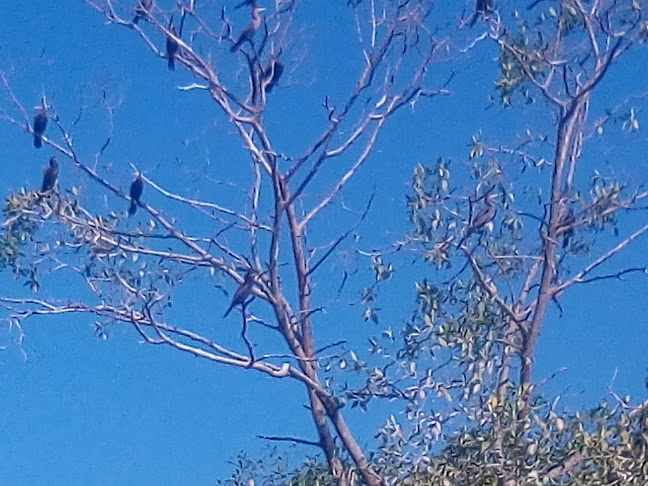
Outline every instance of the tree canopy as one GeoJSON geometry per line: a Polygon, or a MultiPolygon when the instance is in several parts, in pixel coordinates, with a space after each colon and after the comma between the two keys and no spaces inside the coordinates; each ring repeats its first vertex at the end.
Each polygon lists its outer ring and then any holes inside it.
{"type": "MultiPolygon", "coordinates": [[[[298,404],[312,431],[307,437],[293,431],[291,422],[271,424],[281,434],[255,431],[260,439],[279,447],[265,457],[231,451],[225,440],[220,455],[235,456],[233,474],[220,484],[315,485],[644,485],[648,476],[648,400],[618,390],[612,377],[607,391],[585,405],[552,385],[561,379],[562,358],[537,370],[547,327],[574,356],[591,353],[592,341],[570,342],[556,322],[583,309],[614,308],[628,289],[645,288],[646,260],[641,248],[647,230],[643,114],[648,5],[638,0],[577,0],[443,4],[429,0],[357,0],[316,7],[294,0],[224,2],[83,0],[83,8],[98,21],[100,35],[128,45],[137,70],[125,76],[144,85],[127,96],[106,80],[78,85],[78,97],[64,96],[49,79],[35,100],[22,87],[21,67],[0,66],[3,91],[0,112],[11,142],[52,162],[27,186],[7,191],[0,234],[0,269],[17,281],[0,291],[1,328],[16,349],[29,339],[28,321],[41,325],[57,316],[81,316],[99,339],[131,340],[241,372],[225,394],[265,377],[261,394],[238,405],[252,415],[261,413],[264,395],[275,395],[298,404]],[[124,121],[121,114],[138,95],[146,100],[142,123],[124,121]],[[168,142],[179,131],[182,143],[168,142]]],[[[609,326],[635,343],[647,333],[622,330],[629,322],[597,322],[579,322],[577,333],[593,339],[609,326]]],[[[640,301],[624,315],[646,328],[640,301]]],[[[645,362],[621,371],[642,382],[645,362]]],[[[128,60],[105,59],[108,73],[128,60]]],[[[90,27],[71,23],[81,37],[90,27]]],[[[574,386],[587,387],[592,380],[585,377],[574,386]]],[[[213,420],[228,422],[215,408],[213,420]]]]}

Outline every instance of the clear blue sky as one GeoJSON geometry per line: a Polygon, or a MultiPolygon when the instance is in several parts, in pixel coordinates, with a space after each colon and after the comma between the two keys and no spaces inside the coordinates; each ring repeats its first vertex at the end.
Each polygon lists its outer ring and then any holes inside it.
{"type": "MultiPolygon", "coordinates": [[[[11,342],[0,356],[0,485],[207,485],[231,471],[227,462],[239,449],[257,453],[265,446],[256,434],[288,434],[314,439],[309,416],[303,407],[304,391],[287,380],[271,380],[255,373],[226,368],[167,349],[142,345],[131,328],[113,328],[107,342],[93,335],[91,318],[77,317],[34,318],[25,323],[23,343],[11,342]]],[[[115,107],[112,142],[104,158],[103,174],[126,188],[132,176],[128,164],[133,162],[157,182],[185,194],[234,205],[244,205],[249,163],[241,144],[215,105],[201,92],[181,92],[175,88],[192,80],[181,68],[173,74],[128,29],[106,26],[102,18],[82,2],[28,1],[4,5],[0,47],[0,69],[6,72],[18,98],[31,110],[44,90],[68,124],[75,118],[81,105],[88,104],[87,115],[75,133],[75,142],[86,161],[100,148],[109,130],[102,111],[91,107],[103,90],[115,107]]],[[[378,194],[358,246],[365,251],[386,246],[408,229],[404,196],[414,163],[433,163],[439,156],[452,159],[455,172],[466,170],[469,136],[477,131],[494,144],[510,142],[528,126],[548,127],[542,104],[522,113],[489,105],[495,67],[493,46],[483,43],[456,63],[439,63],[435,79],[442,82],[451,68],[456,72],[450,97],[419,103],[414,110],[401,111],[382,133],[372,158],[339,201],[360,212],[373,186],[378,194]]],[[[541,380],[563,366],[568,369],[545,387],[548,393],[563,393],[567,409],[595,404],[605,393],[616,368],[615,390],[639,398],[646,395],[643,382],[648,366],[648,302],[644,277],[632,277],[625,281],[576,288],[561,300],[566,315],[551,309],[538,347],[536,377],[541,380]]],[[[276,146],[292,155],[306,147],[326,122],[321,103],[327,94],[335,103],[350,86],[362,60],[354,40],[352,12],[343,0],[302,3],[296,23],[295,39],[284,55],[290,64],[282,87],[272,94],[267,119],[276,146]]],[[[238,320],[220,320],[227,297],[197,280],[180,289],[169,317],[230,342],[235,342],[238,320]]],[[[0,144],[3,148],[0,194],[39,184],[50,149],[34,150],[28,134],[5,122],[0,131],[0,144]]],[[[605,146],[586,148],[582,164],[605,171],[609,166],[622,178],[648,181],[645,132],[618,135],[619,148],[612,151],[605,146]]],[[[384,288],[380,323],[398,329],[414,306],[413,277],[433,277],[431,268],[410,265],[411,255],[394,256],[398,271],[384,288]]],[[[359,307],[338,306],[319,318],[317,333],[322,345],[346,334],[360,353],[366,348],[366,337],[378,328],[361,320],[359,307]]],[[[591,106],[596,118],[620,87],[629,94],[640,91],[648,73],[645,53],[617,67],[591,106]]],[[[125,201],[103,195],[98,186],[62,161],[61,187],[80,186],[85,204],[99,211],[124,210],[125,201]]],[[[337,288],[343,270],[362,270],[350,281],[350,289],[359,289],[369,280],[368,262],[339,257],[319,282],[322,288],[337,288]]],[[[41,296],[75,299],[80,290],[72,275],[45,278],[41,296]]],[[[347,420],[360,431],[361,442],[370,445],[374,427],[383,419],[380,406],[368,414],[347,411],[347,420]]],[[[342,212],[338,203],[315,227],[313,240],[327,242],[330,228],[355,221],[355,215],[342,212]]],[[[646,265],[645,241],[639,240],[614,265],[646,265]]],[[[215,58],[221,70],[237,73],[236,57],[223,45],[215,58]]],[[[0,275],[2,295],[24,295],[26,291],[6,273],[0,275]]],[[[181,216],[187,212],[147,190],[148,201],[181,216]]],[[[332,172],[312,187],[306,198],[315,198],[327,192],[332,172]]],[[[462,9],[458,7],[441,22],[441,30],[456,24],[462,9]]],[[[646,217],[640,212],[621,225],[623,235],[646,217]]],[[[205,221],[190,215],[185,226],[199,228],[205,221]]],[[[615,243],[613,237],[602,237],[600,249],[615,243]]],[[[232,14],[239,27],[245,21],[243,13],[232,14]]],[[[4,91],[0,104],[9,107],[4,91]]]]}

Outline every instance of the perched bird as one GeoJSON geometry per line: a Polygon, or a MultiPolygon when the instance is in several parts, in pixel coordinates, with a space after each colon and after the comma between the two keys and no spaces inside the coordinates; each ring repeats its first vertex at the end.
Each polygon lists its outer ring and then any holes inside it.
{"type": "Polygon", "coordinates": [[[496,196],[493,194],[488,194],[484,200],[484,205],[482,209],[475,215],[471,223],[470,229],[474,231],[481,229],[493,220],[496,213],[496,208],[493,203],[496,196]]]}
{"type": "Polygon", "coordinates": [[[478,19],[481,17],[483,18],[488,12],[493,10],[493,0],[476,0],[475,12],[471,20],[470,25],[471,27],[474,26],[478,19]]]}
{"type": "Polygon", "coordinates": [[[46,129],[48,121],[47,113],[45,107],[41,105],[37,107],[39,111],[35,116],[33,120],[33,125],[34,141],[33,143],[34,147],[39,148],[42,146],[42,136],[46,129]]]}
{"type": "Polygon", "coordinates": [[[283,73],[285,69],[282,63],[275,59],[269,65],[264,71],[263,76],[263,83],[265,87],[265,92],[270,93],[277,84],[283,73]]]}
{"type": "Polygon", "coordinates": [[[266,9],[261,7],[255,4],[253,4],[251,11],[251,20],[243,30],[240,35],[238,39],[235,43],[231,48],[231,52],[236,52],[243,43],[252,39],[255,33],[258,29],[262,23],[262,19],[260,13],[266,9]]]}
{"type": "Polygon", "coordinates": [[[56,185],[58,178],[59,168],[57,160],[55,156],[52,156],[49,161],[49,165],[44,171],[43,181],[42,183],[41,192],[46,192],[52,190],[56,185]]]}
{"type": "Polygon", "coordinates": [[[138,0],[138,4],[135,10],[135,16],[132,23],[137,24],[141,18],[145,19],[149,13],[153,4],[153,0],[138,0]]]}
{"type": "MultiPolygon", "coordinates": [[[[179,49],[179,45],[177,41],[171,36],[167,36],[166,43],[166,47],[168,62],[168,66],[169,70],[174,71],[175,69],[175,57],[179,49]]],[[[174,25],[169,25],[169,31],[174,37],[177,33],[174,25]]]]}
{"type": "Polygon", "coordinates": [[[243,283],[238,287],[233,296],[231,303],[229,307],[222,318],[226,318],[234,307],[238,305],[245,305],[248,298],[252,293],[253,288],[258,277],[258,273],[254,269],[249,269],[245,274],[243,283]]]}
{"type": "Polygon", "coordinates": [[[559,227],[566,228],[562,233],[563,240],[562,243],[562,248],[565,249],[569,246],[570,241],[574,235],[574,228],[571,226],[574,225],[575,221],[574,213],[571,207],[563,205],[561,205],[559,220],[559,227]]]}
{"type": "Polygon", "coordinates": [[[136,177],[133,181],[130,187],[130,196],[131,202],[129,210],[129,215],[132,216],[136,213],[139,202],[143,192],[143,181],[140,173],[137,173],[136,177]]]}
{"type": "Polygon", "coordinates": [[[465,234],[457,246],[461,247],[465,240],[469,238],[473,233],[480,230],[490,223],[494,219],[496,212],[496,208],[493,202],[496,196],[493,194],[488,193],[484,199],[484,205],[480,211],[473,217],[467,229],[465,234]]]}

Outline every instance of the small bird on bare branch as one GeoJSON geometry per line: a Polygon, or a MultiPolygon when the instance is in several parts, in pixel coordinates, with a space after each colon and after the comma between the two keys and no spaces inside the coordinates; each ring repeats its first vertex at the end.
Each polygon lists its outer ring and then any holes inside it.
{"type": "Polygon", "coordinates": [[[244,277],[243,283],[238,287],[233,296],[231,303],[229,307],[222,318],[226,318],[234,307],[240,305],[244,308],[247,304],[248,299],[252,294],[253,289],[257,279],[259,276],[258,272],[252,269],[248,269],[244,277]]]}
{"type": "Polygon", "coordinates": [[[153,0],[138,0],[138,4],[135,10],[135,16],[132,23],[137,24],[140,19],[146,19],[146,18],[150,12],[153,2],[153,0]]]}
{"type": "Polygon", "coordinates": [[[283,73],[285,69],[282,63],[277,60],[278,59],[273,59],[263,73],[263,84],[265,87],[265,92],[270,93],[277,84],[283,73]]]}
{"type": "Polygon", "coordinates": [[[175,57],[179,49],[179,44],[174,38],[177,34],[175,26],[172,23],[169,27],[169,32],[173,35],[168,35],[166,39],[166,47],[168,62],[168,66],[169,70],[174,71],[175,69],[175,57]]]}
{"type": "Polygon", "coordinates": [[[142,195],[144,186],[142,178],[141,173],[137,173],[135,178],[132,183],[130,187],[130,197],[131,201],[129,209],[129,215],[132,216],[136,213],[137,209],[137,205],[140,203],[140,199],[142,195]]]}
{"type": "Polygon", "coordinates": [[[55,188],[58,178],[59,168],[57,160],[55,156],[52,156],[49,161],[49,165],[44,172],[42,185],[41,192],[46,192],[51,190],[55,188]]]}
{"type": "Polygon", "coordinates": [[[494,10],[493,4],[493,0],[476,0],[475,12],[471,20],[470,25],[472,28],[475,24],[479,18],[483,18],[488,12],[494,10]]]}
{"type": "Polygon", "coordinates": [[[262,21],[261,12],[266,10],[264,8],[260,7],[254,3],[251,10],[251,20],[246,26],[241,33],[238,39],[235,43],[231,48],[231,52],[236,52],[244,42],[251,41],[255,33],[261,25],[262,21]]]}
{"type": "Polygon", "coordinates": [[[48,118],[46,108],[44,104],[42,104],[36,107],[39,111],[35,116],[33,120],[34,147],[38,148],[42,147],[42,136],[47,128],[48,118]]]}

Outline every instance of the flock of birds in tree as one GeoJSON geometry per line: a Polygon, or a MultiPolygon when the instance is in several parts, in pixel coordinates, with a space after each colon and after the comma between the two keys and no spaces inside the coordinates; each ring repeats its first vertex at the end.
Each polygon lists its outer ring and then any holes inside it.
{"type": "MultiPolygon", "coordinates": [[[[235,41],[230,50],[234,53],[238,51],[244,43],[251,42],[256,32],[262,24],[263,20],[261,14],[265,9],[257,5],[255,0],[244,0],[234,8],[246,6],[251,7],[251,19],[235,41]]],[[[224,315],[224,319],[236,306],[241,306],[244,314],[246,305],[254,298],[253,292],[260,276],[259,272],[253,269],[248,269],[241,284],[234,294],[230,305],[224,315]]],[[[42,104],[36,107],[38,111],[33,120],[32,129],[34,138],[33,143],[35,148],[41,148],[43,144],[43,136],[46,130],[48,122],[47,105],[44,99],[42,104]]],[[[179,35],[172,19],[168,28],[169,34],[166,38],[166,54],[169,70],[175,71],[175,63],[180,47],[178,40],[179,35]]],[[[44,172],[41,188],[41,193],[45,194],[56,189],[59,175],[59,165],[56,157],[52,156],[44,172]]],[[[271,92],[284,71],[284,66],[274,57],[270,64],[262,71],[264,88],[266,93],[271,92]]],[[[143,193],[144,185],[142,175],[138,172],[131,184],[129,193],[130,203],[128,213],[131,217],[136,213],[143,193]]],[[[138,0],[132,24],[137,25],[139,21],[148,17],[153,6],[153,0],[138,0]]]]}
{"type": "MultiPolygon", "coordinates": [[[[246,6],[250,6],[251,18],[249,22],[244,28],[230,49],[232,53],[237,52],[244,43],[251,42],[257,30],[261,27],[263,20],[261,13],[267,9],[257,5],[256,0],[244,0],[234,8],[237,9],[246,6]]],[[[177,30],[172,19],[169,23],[168,30],[169,34],[166,38],[166,54],[169,70],[175,70],[175,63],[180,47],[178,40],[181,36],[182,24],[180,28],[180,34],[177,30]]],[[[273,88],[283,73],[284,67],[274,58],[272,63],[263,71],[265,90],[268,94],[273,88]]],[[[132,23],[136,25],[143,19],[146,20],[151,13],[153,5],[153,0],[138,0],[137,5],[132,23]]]]}
{"type": "MultiPolygon", "coordinates": [[[[38,112],[34,117],[32,128],[34,138],[33,143],[35,148],[42,148],[42,138],[48,123],[48,119],[45,104],[37,106],[38,112]]],[[[49,161],[49,165],[44,172],[41,188],[41,192],[44,193],[51,191],[55,188],[58,178],[59,169],[58,162],[55,156],[52,156],[49,161]]]]}
{"type": "MultiPolygon", "coordinates": [[[[255,0],[244,0],[234,8],[246,6],[251,7],[251,20],[242,31],[230,49],[232,53],[237,52],[245,42],[251,42],[256,32],[262,24],[263,20],[261,14],[265,9],[257,5],[255,0]]],[[[246,306],[253,298],[254,288],[260,276],[259,272],[253,269],[248,269],[242,282],[235,292],[230,305],[222,318],[226,318],[234,307],[241,306],[244,315],[246,306]]],[[[489,192],[483,197],[484,203],[482,208],[470,222],[462,239],[459,246],[475,231],[480,231],[494,219],[496,212],[496,208],[493,202],[495,196],[489,192]]],[[[44,100],[41,105],[37,107],[38,111],[33,120],[32,130],[34,138],[33,142],[34,148],[41,148],[48,121],[46,104],[44,100]]],[[[169,70],[175,70],[175,60],[179,51],[178,33],[171,19],[168,29],[169,33],[166,38],[166,54],[169,70]]],[[[55,190],[59,175],[59,166],[56,157],[52,156],[44,173],[40,192],[45,193],[55,190]]],[[[269,66],[263,70],[265,92],[269,93],[277,83],[284,71],[284,66],[274,57],[269,66]]],[[[129,194],[130,198],[129,215],[133,216],[136,212],[143,193],[144,185],[141,173],[137,172],[131,184],[129,194]]],[[[153,0],[138,0],[132,24],[137,25],[140,20],[149,17],[153,4],[153,0]]],[[[476,9],[471,21],[472,26],[480,18],[486,15],[493,10],[492,0],[476,0],[476,9]]]]}
{"type": "MultiPolygon", "coordinates": [[[[230,305],[222,318],[226,318],[234,307],[241,306],[244,313],[246,307],[253,298],[253,294],[254,288],[260,275],[257,271],[250,269],[245,274],[243,282],[237,289],[234,294],[230,305]]],[[[42,138],[48,125],[48,120],[45,102],[38,107],[38,112],[34,117],[32,127],[34,138],[33,146],[37,148],[42,148],[42,138]]],[[[44,195],[56,189],[59,173],[59,165],[56,157],[52,156],[49,161],[48,165],[44,171],[41,192],[44,195]]],[[[141,173],[138,172],[131,184],[129,193],[130,199],[130,206],[128,212],[131,217],[135,214],[140,203],[140,199],[143,193],[144,185],[141,173]]]]}
{"type": "MultiPolygon", "coordinates": [[[[251,7],[251,19],[231,47],[231,52],[237,52],[243,44],[251,41],[263,21],[261,14],[265,9],[257,5],[255,0],[244,0],[234,8],[246,6],[251,7]]],[[[37,107],[38,111],[33,120],[32,130],[34,138],[33,145],[37,148],[41,148],[48,121],[46,105],[44,100],[43,103],[37,107]]],[[[178,33],[172,19],[168,28],[169,34],[166,38],[166,54],[169,70],[175,70],[175,61],[179,51],[178,33]]],[[[270,93],[284,72],[284,67],[277,59],[273,59],[269,66],[263,70],[265,92],[270,93]]],[[[41,192],[48,192],[54,189],[58,180],[59,168],[57,158],[52,156],[49,162],[49,166],[45,169],[41,188],[41,192]]],[[[129,215],[134,215],[140,202],[144,187],[143,178],[138,172],[131,184],[129,193],[130,199],[129,215]]],[[[153,0],[138,0],[132,24],[137,25],[141,19],[147,20],[153,6],[153,0]]]]}
{"type": "MultiPolygon", "coordinates": [[[[45,100],[42,104],[36,107],[38,111],[33,120],[32,129],[34,139],[33,144],[35,148],[42,148],[43,136],[46,130],[48,123],[48,118],[45,100]]],[[[56,157],[52,156],[49,161],[48,165],[44,171],[41,189],[41,193],[46,193],[55,190],[58,181],[59,173],[59,165],[56,157]]],[[[130,206],[128,211],[131,216],[135,214],[143,192],[143,181],[140,173],[137,173],[130,187],[130,206]]]]}

